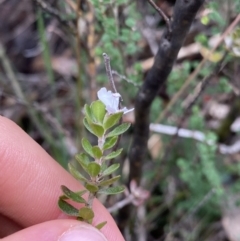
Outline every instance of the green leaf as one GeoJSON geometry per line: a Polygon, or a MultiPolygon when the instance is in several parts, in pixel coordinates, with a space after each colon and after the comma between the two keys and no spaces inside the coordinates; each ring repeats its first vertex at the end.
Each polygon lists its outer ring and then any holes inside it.
{"type": "MultiPolygon", "coordinates": [[[[86,203],[85,199],[80,196],[79,194],[72,191],[65,186],[62,185],[61,188],[63,192],[67,197],[76,202],[81,203],[86,203]]],[[[86,192],[88,191],[84,190],[86,194],[86,192]]]]}
{"type": "Polygon", "coordinates": [[[91,122],[88,121],[89,126],[95,136],[96,135],[98,137],[102,137],[105,131],[103,127],[101,125],[91,122]]]}
{"type": "Polygon", "coordinates": [[[87,191],[88,190],[82,190],[80,191],[74,192],[80,196],[84,195],[87,191]]]}
{"type": "Polygon", "coordinates": [[[124,192],[125,188],[124,186],[116,186],[107,188],[104,189],[100,189],[98,192],[98,193],[107,195],[111,195],[118,194],[124,192]]]}
{"type": "Polygon", "coordinates": [[[107,223],[107,221],[103,221],[105,222],[102,222],[95,226],[95,228],[97,228],[99,230],[104,227],[107,223]]]}
{"type": "Polygon", "coordinates": [[[104,157],[104,160],[107,160],[115,158],[120,155],[123,149],[122,148],[118,150],[111,153],[104,157]]]}
{"type": "Polygon", "coordinates": [[[105,180],[101,182],[100,182],[99,186],[108,186],[112,184],[117,181],[120,177],[120,175],[116,176],[110,179],[105,180]]]}
{"type": "Polygon", "coordinates": [[[73,177],[77,179],[77,180],[84,181],[84,182],[88,180],[81,174],[79,173],[81,172],[77,171],[75,167],[70,163],[68,165],[69,170],[73,177]]]}
{"type": "Polygon", "coordinates": [[[103,154],[101,150],[98,146],[94,146],[92,149],[92,151],[94,155],[94,156],[96,159],[100,159],[101,158],[103,154]]]}
{"type": "Polygon", "coordinates": [[[79,210],[79,214],[78,212],[79,217],[83,219],[84,220],[88,221],[93,219],[94,217],[94,213],[92,209],[88,207],[83,207],[79,210]]]}
{"type": "Polygon", "coordinates": [[[115,164],[114,164],[110,166],[105,170],[104,171],[102,174],[102,176],[106,176],[111,174],[117,170],[120,166],[120,165],[121,164],[117,163],[115,164]]]}
{"type": "Polygon", "coordinates": [[[97,121],[97,122],[102,123],[103,123],[103,120],[106,113],[105,106],[99,99],[98,101],[94,101],[91,105],[91,110],[93,114],[97,121]]]}
{"type": "Polygon", "coordinates": [[[104,161],[101,165],[101,172],[104,172],[108,167],[104,161]]]}
{"type": "Polygon", "coordinates": [[[63,200],[68,200],[69,198],[67,196],[63,195],[62,194],[59,198],[63,200]]]}
{"type": "Polygon", "coordinates": [[[87,170],[88,165],[90,162],[88,155],[84,153],[79,154],[75,155],[75,157],[78,162],[82,167],[86,172],[87,170]]]}
{"type": "Polygon", "coordinates": [[[103,149],[104,150],[106,150],[112,148],[117,143],[118,137],[119,136],[114,136],[112,137],[107,139],[104,144],[103,149]]]}
{"type": "Polygon", "coordinates": [[[82,144],[83,148],[90,156],[94,157],[92,150],[92,146],[89,141],[85,138],[82,139],[82,144]]]}
{"type": "Polygon", "coordinates": [[[103,126],[105,130],[106,130],[112,127],[118,123],[123,114],[123,112],[119,112],[114,114],[108,115],[106,115],[103,122],[103,126]]]}
{"type": "Polygon", "coordinates": [[[77,209],[62,199],[60,198],[58,202],[58,205],[61,210],[65,213],[71,216],[76,216],[76,218],[79,214],[79,213],[78,209],[77,209]]]}
{"type": "Polygon", "coordinates": [[[86,188],[89,192],[94,193],[98,191],[99,190],[98,186],[95,185],[91,183],[87,182],[86,181],[85,186],[86,188]]]}
{"type": "Polygon", "coordinates": [[[101,166],[98,164],[94,162],[93,162],[89,163],[89,164],[87,168],[88,173],[91,177],[95,177],[99,174],[101,170],[101,166]]]}
{"type": "Polygon", "coordinates": [[[131,125],[130,123],[124,123],[120,125],[110,132],[107,136],[108,137],[117,136],[122,134],[128,130],[131,125]]]}
{"type": "Polygon", "coordinates": [[[95,135],[95,134],[91,128],[88,122],[86,116],[83,120],[83,123],[85,127],[88,131],[94,135],[95,135]]]}
{"type": "Polygon", "coordinates": [[[93,123],[95,121],[90,107],[89,105],[85,104],[84,107],[84,111],[87,118],[88,119],[92,121],[93,123]]]}
{"type": "Polygon", "coordinates": [[[125,22],[125,24],[131,28],[133,28],[136,24],[136,19],[132,18],[133,17],[128,17],[125,22]]]}

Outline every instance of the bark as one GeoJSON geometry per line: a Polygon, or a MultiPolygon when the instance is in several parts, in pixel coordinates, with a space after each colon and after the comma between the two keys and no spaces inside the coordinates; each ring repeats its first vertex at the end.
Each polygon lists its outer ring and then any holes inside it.
{"type": "Polygon", "coordinates": [[[133,140],[129,155],[130,163],[130,173],[129,180],[135,179],[139,183],[141,178],[142,168],[144,162],[147,149],[147,143],[149,135],[149,113],[151,104],[156,96],[157,96],[160,89],[167,79],[168,76],[171,71],[179,51],[182,46],[186,36],[199,8],[203,5],[204,0],[177,0],[174,8],[174,12],[171,23],[172,32],[170,33],[166,30],[161,39],[159,44],[159,48],[152,67],[149,71],[143,84],[137,96],[135,104],[135,120],[133,140]]]}

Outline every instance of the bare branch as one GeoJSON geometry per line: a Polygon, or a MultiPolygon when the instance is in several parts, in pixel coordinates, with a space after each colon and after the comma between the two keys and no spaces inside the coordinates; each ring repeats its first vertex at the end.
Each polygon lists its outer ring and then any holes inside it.
{"type": "Polygon", "coordinates": [[[171,26],[171,22],[170,20],[162,10],[161,8],[156,5],[153,1],[154,0],[148,0],[148,1],[153,7],[162,17],[165,21],[167,25],[169,33],[171,34],[172,31],[171,26]]]}
{"type": "Polygon", "coordinates": [[[105,65],[106,71],[109,81],[111,84],[114,92],[117,93],[117,91],[114,81],[111,68],[110,61],[110,57],[105,53],[101,54],[103,55],[105,65]]]}
{"type": "Polygon", "coordinates": [[[205,0],[178,0],[174,7],[173,21],[171,21],[172,34],[169,41],[167,37],[169,31],[165,31],[160,41],[159,48],[152,67],[149,71],[143,84],[137,96],[135,104],[135,118],[134,135],[132,144],[129,155],[130,165],[130,174],[129,181],[134,179],[139,183],[141,178],[142,166],[144,161],[147,148],[147,143],[149,132],[149,115],[151,104],[155,97],[157,96],[158,92],[167,79],[168,76],[171,71],[180,49],[197,12],[205,0]]]}

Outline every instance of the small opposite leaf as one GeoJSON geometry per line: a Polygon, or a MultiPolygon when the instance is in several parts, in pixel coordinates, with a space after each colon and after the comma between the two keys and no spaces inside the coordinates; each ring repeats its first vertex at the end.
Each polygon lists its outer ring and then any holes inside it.
{"type": "Polygon", "coordinates": [[[93,134],[97,136],[98,137],[102,137],[104,133],[104,129],[101,125],[91,122],[88,121],[89,126],[93,132],[93,134]]]}
{"type": "Polygon", "coordinates": [[[93,122],[95,121],[90,107],[89,105],[85,104],[84,107],[85,116],[93,122]]]}
{"type": "Polygon", "coordinates": [[[104,227],[107,223],[107,221],[100,223],[94,227],[97,228],[99,230],[104,227]]]}
{"type": "Polygon", "coordinates": [[[92,113],[97,121],[97,122],[102,123],[105,115],[106,113],[105,106],[99,99],[98,101],[94,101],[91,105],[91,109],[92,113]]]}
{"type": "Polygon", "coordinates": [[[99,174],[101,170],[101,166],[98,164],[94,162],[93,162],[89,163],[89,164],[87,168],[88,173],[91,177],[95,177],[99,174]]]}
{"type": "Polygon", "coordinates": [[[85,187],[89,192],[94,193],[98,191],[99,190],[98,186],[95,185],[91,183],[87,182],[86,181],[85,187]]]}
{"type": "Polygon", "coordinates": [[[115,164],[114,164],[108,167],[107,169],[103,171],[102,176],[106,176],[111,174],[117,170],[120,166],[121,165],[117,163],[115,164]]]}
{"type": "Polygon", "coordinates": [[[80,196],[84,195],[87,191],[88,190],[82,190],[80,191],[74,192],[80,196]]]}
{"type": "Polygon", "coordinates": [[[110,115],[106,115],[104,119],[103,125],[105,129],[106,130],[112,127],[118,123],[123,114],[123,112],[118,112],[110,115]]]}
{"type": "Polygon", "coordinates": [[[119,136],[114,136],[110,138],[107,138],[107,139],[104,144],[103,149],[104,150],[110,149],[111,148],[117,143],[118,137],[119,136]]]}
{"type": "Polygon", "coordinates": [[[119,175],[117,176],[116,176],[110,179],[105,180],[101,182],[100,182],[99,186],[108,186],[112,184],[120,178],[120,175],[119,175]]]}
{"type": "Polygon", "coordinates": [[[85,199],[83,198],[78,194],[72,191],[65,186],[62,185],[61,188],[63,192],[67,197],[76,202],[81,203],[86,203],[85,199]]]}
{"type": "Polygon", "coordinates": [[[63,195],[59,197],[59,199],[66,200],[70,199],[66,196],[64,195],[63,195]]]}
{"type": "Polygon", "coordinates": [[[108,137],[117,136],[122,134],[128,130],[131,125],[130,123],[124,123],[120,125],[110,132],[107,136],[108,137]]]}
{"type": "Polygon", "coordinates": [[[94,155],[94,156],[96,159],[100,159],[101,158],[103,154],[101,150],[98,146],[94,146],[92,149],[92,151],[94,155]]]}
{"type": "Polygon", "coordinates": [[[89,141],[85,138],[82,139],[82,144],[83,148],[90,156],[94,157],[92,150],[92,146],[89,141]]]}
{"type": "Polygon", "coordinates": [[[80,209],[78,214],[80,215],[78,216],[84,220],[88,221],[93,219],[94,218],[94,214],[93,210],[88,207],[84,207],[80,209]]]}
{"type": "Polygon", "coordinates": [[[104,161],[101,165],[101,172],[104,172],[108,167],[104,161]]]}
{"type": "Polygon", "coordinates": [[[115,158],[120,155],[123,149],[118,149],[120,150],[115,151],[104,157],[104,160],[107,160],[115,158]]]}
{"type": "Polygon", "coordinates": [[[75,177],[77,180],[84,181],[84,182],[88,180],[83,176],[83,175],[78,172],[74,166],[70,163],[68,165],[69,170],[73,177],[75,177]]]}
{"type": "Polygon", "coordinates": [[[123,186],[115,186],[113,187],[106,188],[104,189],[100,189],[98,192],[98,193],[108,195],[113,195],[118,194],[124,191],[125,189],[125,187],[123,186]]]}
{"type": "Polygon", "coordinates": [[[58,202],[58,205],[61,210],[65,213],[71,216],[78,216],[79,214],[79,213],[78,209],[77,209],[62,199],[60,198],[58,202]]]}
{"type": "Polygon", "coordinates": [[[88,131],[94,135],[95,135],[95,134],[91,128],[88,122],[86,116],[83,120],[83,123],[85,127],[88,131]]]}
{"type": "Polygon", "coordinates": [[[85,171],[87,171],[87,167],[90,162],[89,157],[84,153],[79,154],[75,155],[75,157],[78,162],[82,167],[85,171]]]}

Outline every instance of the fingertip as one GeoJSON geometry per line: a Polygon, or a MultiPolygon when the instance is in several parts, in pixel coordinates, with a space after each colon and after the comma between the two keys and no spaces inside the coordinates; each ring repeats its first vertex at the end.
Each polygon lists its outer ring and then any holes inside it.
{"type": "Polygon", "coordinates": [[[107,241],[106,237],[98,230],[95,228],[89,225],[85,224],[79,224],[68,230],[59,237],[58,241],[77,241],[81,239],[81,241],[107,241]]]}
{"type": "Polygon", "coordinates": [[[41,241],[92,241],[107,241],[106,237],[98,230],[91,225],[74,220],[53,220],[55,221],[50,221],[35,225],[20,231],[1,240],[4,241],[24,241],[28,240],[41,241]]]}
{"type": "MultiPolygon", "coordinates": [[[[0,170],[4,170],[0,176],[0,212],[23,227],[27,227],[50,220],[55,219],[66,218],[66,216],[62,216],[61,212],[57,205],[58,198],[61,194],[60,189],[60,185],[66,185],[72,190],[80,190],[84,187],[56,162],[31,138],[19,127],[15,123],[8,119],[0,116],[0,170]]],[[[120,241],[124,240],[119,230],[112,217],[99,201],[95,200],[93,207],[95,214],[94,223],[95,225],[107,220],[107,225],[101,231],[109,240],[120,241]]],[[[34,239],[23,239],[26,240],[36,240],[34,239]]]]}

